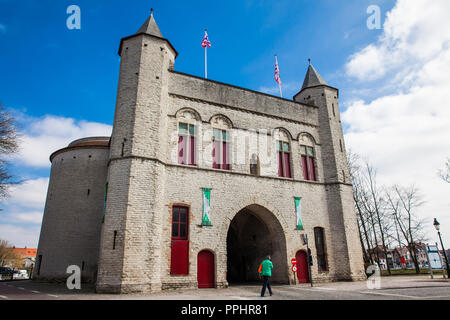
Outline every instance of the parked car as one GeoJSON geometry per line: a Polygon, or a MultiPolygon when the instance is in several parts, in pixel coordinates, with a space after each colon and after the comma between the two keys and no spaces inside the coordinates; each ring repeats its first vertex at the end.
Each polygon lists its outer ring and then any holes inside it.
{"type": "Polygon", "coordinates": [[[29,279],[27,270],[18,270],[16,271],[15,271],[13,275],[13,279],[29,279]]]}
{"type": "Polygon", "coordinates": [[[9,280],[13,279],[14,271],[12,268],[6,267],[0,267],[0,279],[3,280],[9,280]]]}

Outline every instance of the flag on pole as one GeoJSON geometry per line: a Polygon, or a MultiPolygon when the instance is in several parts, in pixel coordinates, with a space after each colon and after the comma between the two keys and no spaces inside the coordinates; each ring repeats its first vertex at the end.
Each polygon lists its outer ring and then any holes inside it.
{"type": "Polygon", "coordinates": [[[280,93],[280,97],[282,97],[281,82],[280,73],[277,60],[277,55],[275,55],[275,79],[279,86],[280,93]]]}
{"type": "Polygon", "coordinates": [[[299,197],[294,197],[295,207],[295,209],[297,221],[296,229],[298,230],[302,230],[304,229],[303,226],[301,219],[301,213],[300,202],[301,198],[299,197]]]}
{"type": "Polygon", "coordinates": [[[205,48],[205,80],[207,77],[207,47],[211,47],[211,43],[208,38],[207,30],[205,28],[205,34],[203,39],[201,43],[201,46],[205,48]]]}
{"type": "Polygon", "coordinates": [[[203,214],[201,226],[211,226],[210,213],[210,193],[211,189],[209,188],[202,188],[203,194],[203,214]]]}
{"type": "Polygon", "coordinates": [[[207,30],[205,28],[205,34],[201,44],[201,46],[205,48],[206,46],[211,47],[211,43],[208,38],[207,30]]]}
{"type": "Polygon", "coordinates": [[[281,81],[279,69],[277,60],[277,56],[275,56],[275,79],[277,83],[281,86],[281,81]]]}

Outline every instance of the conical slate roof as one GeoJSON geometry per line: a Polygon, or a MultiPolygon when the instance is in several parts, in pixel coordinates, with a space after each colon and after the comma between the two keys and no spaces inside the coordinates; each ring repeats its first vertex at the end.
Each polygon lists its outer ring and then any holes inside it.
{"type": "Polygon", "coordinates": [[[305,88],[321,85],[327,85],[327,84],[320,75],[310,63],[303,83],[302,90],[305,88]]]}
{"type": "Polygon", "coordinates": [[[147,34],[158,37],[163,38],[163,37],[155,20],[153,16],[153,9],[150,16],[137,32],[136,34],[144,33],[147,34]]]}

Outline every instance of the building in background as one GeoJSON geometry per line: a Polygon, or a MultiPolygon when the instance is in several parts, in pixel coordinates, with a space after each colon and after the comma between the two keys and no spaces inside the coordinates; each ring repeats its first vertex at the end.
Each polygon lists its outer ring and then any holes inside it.
{"type": "Polygon", "coordinates": [[[31,269],[34,267],[36,255],[37,253],[37,248],[26,248],[28,247],[22,248],[15,248],[14,246],[13,251],[15,252],[21,256],[23,257],[22,265],[22,269],[31,269]]]}

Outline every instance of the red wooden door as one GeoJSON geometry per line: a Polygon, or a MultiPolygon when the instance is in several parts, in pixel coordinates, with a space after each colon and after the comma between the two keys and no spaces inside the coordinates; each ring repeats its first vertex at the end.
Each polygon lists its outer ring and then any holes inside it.
{"type": "Polygon", "coordinates": [[[309,281],[308,260],[307,256],[306,251],[302,250],[299,250],[296,254],[297,272],[297,276],[299,283],[308,283],[309,281]]]}
{"type": "Polygon", "coordinates": [[[215,268],[214,263],[214,254],[207,250],[203,250],[198,253],[197,266],[197,272],[198,288],[215,288],[215,271],[214,273],[215,268]]]}
{"type": "Polygon", "coordinates": [[[188,252],[189,242],[186,240],[179,240],[175,241],[172,241],[171,256],[171,274],[176,275],[188,275],[188,263],[189,265],[188,252]]]}

